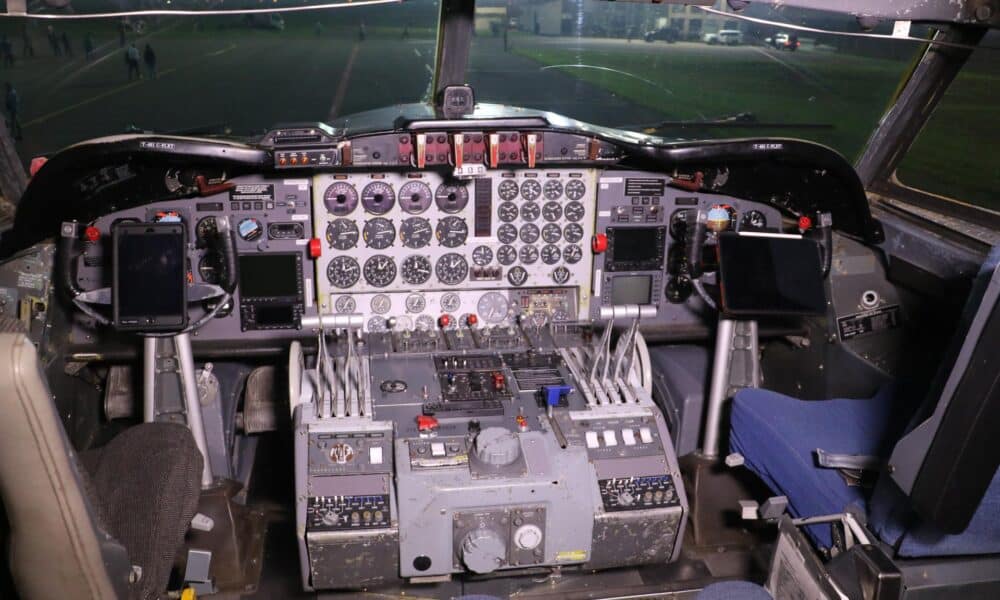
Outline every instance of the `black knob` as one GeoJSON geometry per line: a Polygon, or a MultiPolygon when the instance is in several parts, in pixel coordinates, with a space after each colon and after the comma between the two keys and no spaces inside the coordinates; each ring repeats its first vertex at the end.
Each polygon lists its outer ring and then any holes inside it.
{"type": "Polygon", "coordinates": [[[666,284],[665,293],[666,297],[669,302],[677,304],[685,302],[690,296],[693,291],[693,285],[691,279],[685,275],[681,275],[676,277],[671,277],[666,284]]]}

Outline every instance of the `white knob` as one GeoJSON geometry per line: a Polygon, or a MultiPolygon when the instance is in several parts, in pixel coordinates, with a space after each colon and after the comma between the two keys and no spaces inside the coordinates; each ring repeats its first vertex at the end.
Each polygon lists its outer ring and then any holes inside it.
{"type": "Polygon", "coordinates": [[[526,550],[533,550],[541,543],[543,535],[540,528],[532,524],[520,526],[514,533],[514,540],[515,544],[519,549],[526,550]]]}

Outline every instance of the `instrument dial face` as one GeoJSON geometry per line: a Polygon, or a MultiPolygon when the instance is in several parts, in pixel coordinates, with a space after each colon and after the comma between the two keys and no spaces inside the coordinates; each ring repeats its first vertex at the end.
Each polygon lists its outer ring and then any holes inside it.
{"type": "Polygon", "coordinates": [[[498,206],[498,216],[501,221],[506,222],[511,222],[517,219],[518,215],[518,208],[513,202],[505,201],[498,206]]]}
{"type": "Polygon", "coordinates": [[[222,256],[217,252],[208,250],[200,260],[198,266],[198,272],[204,282],[213,285],[218,285],[222,279],[222,272],[224,268],[224,264],[222,256]]]}
{"type": "Polygon", "coordinates": [[[764,230],[767,226],[767,219],[764,213],[758,210],[751,210],[745,213],[741,221],[740,228],[742,230],[764,230]]]}
{"type": "Polygon", "coordinates": [[[401,267],[401,275],[404,282],[413,285],[419,285],[425,283],[429,280],[432,273],[432,266],[430,260],[426,256],[420,255],[412,255],[403,260],[401,267]]]}
{"type": "Polygon", "coordinates": [[[561,206],[558,202],[550,201],[543,206],[542,213],[543,218],[547,221],[552,222],[559,220],[562,216],[563,211],[561,206]]]}
{"type": "Polygon", "coordinates": [[[487,246],[482,245],[475,248],[472,254],[473,262],[478,266],[485,266],[491,263],[493,259],[493,251],[487,246]]]}
{"type": "Polygon", "coordinates": [[[196,223],[195,234],[196,247],[202,248],[207,246],[211,240],[218,232],[217,222],[215,217],[209,216],[201,219],[196,223]]]}
{"type": "MultiPolygon", "coordinates": [[[[559,266],[554,269],[552,273],[552,278],[555,283],[561,285],[565,284],[569,280],[570,276],[570,271],[564,266],[559,266]]],[[[564,319],[557,319],[560,320],[566,320],[564,319]]]]}
{"type": "Polygon", "coordinates": [[[586,191],[586,187],[583,181],[579,179],[572,179],[565,185],[565,195],[571,200],[580,200],[584,195],[586,191]]]}
{"type": "Polygon", "coordinates": [[[706,216],[706,228],[714,232],[719,232],[727,230],[735,229],[737,221],[737,214],[735,209],[731,206],[727,204],[715,204],[708,209],[706,216]]]}
{"type": "Polygon", "coordinates": [[[355,285],[358,281],[360,277],[360,268],[358,263],[353,257],[340,255],[333,258],[328,265],[327,270],[327,276],[330,283],[335,287],[342,289],[346,289],[355,285]]]}
{"type": "Polygon", "coordinates": [[[461,300],[458,294],[453,292],[450,292],[443,295],[440,301],[440,305],[443,311],[448,312],[455,312],[461,307],[461,300]]]}
{"type": "Polygon", "coordinates": [[[518,265],[509,270],[507,276],[508,281],[511,285],[519,287],[525,283],[528,277],[527,271],[522,266],[518,265]]]}
{"type": "Polygon", "coordinates": [[[254,241],[261,237],[263,233],[263,227],[259,220],[252,218],[245,218],[238,223],[237,228],[238,235],[245,241],[254,241]]]}
{"type": "Polygon", "coordinates": [[[430,187],[422,181],[413,180],[408,182],[401,187],[399,191],[399,203],[401,208],[406,212],[412,214],[418,214],[422,213],[428,209],[432,201],[432,193],[430,187]]]}
{"type": "Polygon", "coordinates": [[[392,258],[384,255],[375,255],[366,260],[363,269],[363,274],[365,279],[368,284],[374,287],[385,287],[391,284],[395,279],[397,273],[397,269],[395,263],[392,258]]]}
{"type": "Polygon", "coordinates": [[[407,312],[412,313],[420,313],[426,308],[426,300],[422,294],[409,294],[405,300],[405,307],[407,312]]]}
{"type": "Polygon", "coordinates": [[[526,179],[521,185],[520,192],[523,199],[527,201],[534,201],[542,194],[542,186],[536,179],[526,179]]]}
{"type": "Polygon", "coordinates": [[[454,216],[450,216],[442,219],[438,222],[435,233],[440,245],[449,248],[454,248],[462,245],[466,241],[468,234],[468,227],[464,219],[454,216]]]}
{"type": "Polygon", "coordinates": [[[391,309],[392,303],[390,297],[384,294],[377,294],[370,300],[370,307],[373,312],[377,314],[387,314],[391,309]]]}
{"type": "Polygon", "coordinates": [[[507,244],[513,243],[517,238],[518,232],[516,226],[509,224],[503,224],[498,228],[497,235],[498,238],[502,243],[507,244]]]}
{"type": "Polygon", "coordinates": [[[434,329],[435,322],[433,318],[429,315],[419,315],[416,320],[415,325],[416,329],[423,331],[430,331],[434,329]]]}
{"type": "Polygon", "coordinates": [[[342,295],[337,298],[334,305],[336,312],[344,314],[345,313],[353,313],[356,309],[356,301],[352,296],[342,295]]]}
{"type": "Polygon", "coordinates": [[[521,247],[518,253],[518,256],[521,262],[528,265],[535,263],[539,257],[539,250],[533,245],[526,245],[521,247]]]}
{"type": "Polygon", "coordinates": [[[326,239],[330,247],[339,250],[348,250],[356,247],[360,234],[356,224],[353,220],[342,218],[338,218],[328,224],[326,231],[326,239]]]}
{"type": "Polygon", "coordinates": [[[393,245],[396,234],[395,227],[391,220],[379,217],[367,221],[363,229],[363,238],[367,246],[379,250],[385,249],[393,245]]]}
{"type": "Polygon", "coordinates": [[[498,194],[501,199],[507,201],[511,201],[518,197],[518,186],[516,182],[508,179],[501,182],[498,187],[498,194]]]}
{"type": "Polygon", "coordinates": [[[467,277],[469,268],[467,261],[461,254],[455,253],[448,253],[439,258],[435,266],[435,273],[440,281],[447,285],[456,285],[462,282],[467,277]]]}
{"type": "Polygon", "coordinates": [[[558,263],[561,258],[561,252],[559,247],[552,244],[548,244],[543,247],[541,251],[541,259],[544,264],[551,265],[558,263]]]}
{"type": "Polygon", "coordinates": [[[440,210],[449,213],[455,213],[460,211],[467,205],[469,197],[469,193],[466,187],[461,185],[453,185],[441,184],[435,192],[435,202],[440,210]]]}
{"type": "Polygon", "coordinates": [[[574,222],[581,220],[585,213],[585,207],[579,202],[574,201],[567,204],[564,209],[564,214],[567,219],[574,222]]]}
{"type": "Polygon", "coordinates": [[[331,214],[338,216],[345,216],[351,213],[356,207],[358,203],[358,193],[354,186],[346,182],[339,181],[328,186],[324,193],[324,205],[331,214]]]}
{"type": "Polygon", "coordinates": [[[373,214],[381,215],[391,210],[395,203],[395,195],[394,191],[390,185],[383,181],[374,181],[365,186],[361,195],[361,202],[366,211],[373,214]]]}
{"type": "Polygon", "coordinates": [[[532,244],[536,242],[540,235],[540,231],[536,224],[528,223],[521,227],[519,234],[521,241],[527,244],[532,244]]]}
{"type": "Polygon", "coordinates": [[[387,326],[385,318],[380,316],[373,316],[368,320],[367,324],[367,328],[369,332],[375,333],[379,333],[387,331],[387,326]]]}
{"type": "Polygon", "coordinates": [[[563,184],[557,179],[548,179],[543,187],[543,192],[546,199],[551,200],[557,200],[563,195],[563,184]]]}
{"type": "Polygon", "coordinates": [[[509,303],[505,295],[498,292],[488,292],[482,295],[477,304],[477,312],[479,316],[484,322],[493,324],[501,322],[508,317],[509,303]]]}
{"type": "Polygon", "coordinates": [[[541,210],[538,204],[534,202],[527,202],[522,205],[520,211],[522,220],[529,222],[537,220],[540,215],[541,210]]]}
{"type": "Polygon", "coordinates": [[[409,248],[416,249],[424,247],[430,244],[433,234],[433,230],[428,219],[420,217],[411,217],[402,221],[399,232],[399,237],[403,245],[409,248]]]}
{"type": "Polygon", "coordinates": [[[551,244],[559,242],[563,234],[560,226],[554,223],[547,223],[542,229],[541,236],[544,241],[551,244]]]}
{"type": "Polygon", "coordinates": [[[517,251],[513,246],[507,245],[502,245],[497,252],[497,258],[501,265],[508,266],[514,263],[517,258],[517,251]]]}
{"type": "Polygon", "coordinates": [[[570,223],[564,229],[563,234],[567,242],[574,243],[578,243],[584,237],[584,230],[578,223],[570,223]]]}
{"type": "Polygon", "coordinates": [[[571,244],[566,246],[563,250],[562,253],[564,261],[569,264],[574,264],[578,262],[582,259],[582,250],[580,246],[575,244],[571,244]]]}

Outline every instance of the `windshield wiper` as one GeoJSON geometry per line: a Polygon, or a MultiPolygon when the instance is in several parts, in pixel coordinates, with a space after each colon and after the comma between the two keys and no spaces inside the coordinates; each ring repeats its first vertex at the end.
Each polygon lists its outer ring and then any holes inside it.
{"type": "Polygon", "coordinates": [[[651,133],[667,130],[684,129],[729,128],[776,129],[833,129],[834,125],[830,123],[807,123],[767,122],[758,121],[755,115],[750,112],[741,112],[710,119],[682,120],[670,120],[647,124],[625,126],[621,128],[651,133]]]}

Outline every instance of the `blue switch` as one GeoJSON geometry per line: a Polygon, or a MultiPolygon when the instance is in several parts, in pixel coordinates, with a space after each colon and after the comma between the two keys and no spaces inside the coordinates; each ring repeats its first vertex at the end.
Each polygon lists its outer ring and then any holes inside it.
{"type": "Polygon", "coordinates": [[[556,385],[552,386],[543,386],[543,390],[546,400],[546,404],[551,407],[557,407],[559,404],[561,399],[572,391],[572,387],[567,385],[556,385]]]}

